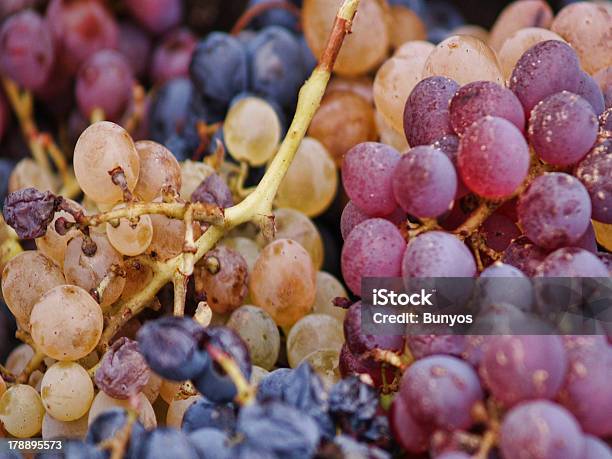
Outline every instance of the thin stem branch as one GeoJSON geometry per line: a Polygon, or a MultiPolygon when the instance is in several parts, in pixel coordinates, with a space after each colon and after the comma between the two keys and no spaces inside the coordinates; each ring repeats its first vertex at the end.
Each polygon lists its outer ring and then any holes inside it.
{"type": "Polygon", "coordinates": [[[214,361],[220,365],[235,385],[237,390],[236,401],[242,406],[252,404],[255,400],[255,388],[249,384],[236,362],[228,355],[218,348],[210,344],[205,347],[207,351],[214,361]]]}
{"type": "Polygon", "coordinates": [[[36,350],[34,354],[24,369],[18,377],[16,382],[23,383],[27,383],[28,379],[33,372],[39,368],[43,361],[46,356],[43,352],[36,350]]]}

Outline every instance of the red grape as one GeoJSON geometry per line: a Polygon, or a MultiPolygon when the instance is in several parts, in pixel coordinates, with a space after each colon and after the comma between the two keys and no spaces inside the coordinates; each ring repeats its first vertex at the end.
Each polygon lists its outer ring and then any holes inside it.
{"type": "Polygon", "coordinates": [[[389,413],[390,426],[394,437],[399,444],[407,451],[413,453],[422,453],[427,451],[430,437],[432,432],[425,426],[415,420],[409,412],[407,403],[400,396],[396,396],[391,406],[389,413]]]}
{"type": "Polygon", "coordinates": [[[182,0],[125,0],[126,6],[134,18],[150,32],[157,35],[165,32],[178,25],[182,18],[183,14],[183,9],[182,0]]]}
{"type": "Polygon", "coordinates": [[[502,255],[502,262],[513,266],[519,269],[529,277],[534,276],[538,267],[545,259],[549,252],[533,243],[526,236],[522,236],[511,242],[502,255]]]}
{"type": "Polygon", "coordinates": [[[592,207],[592,218],[603,223],[612,224],[612,139],[605,139],[594,148],[578,165],[575,172],[576,177],[582,182],[590,196],[592,207]]]}
{"type": "MultiPolygon", "coordinates": [[[[360,223],[371,218],[357,207],[352,201],[349,201],[344,208],[341,215],[340,226],[341,233],[344,240],[348,237],[349,233],[360,223]]],[[[406,220],[406,213],[398,206],[395,211],[389,215],[382,218],[390,221],[392,223],[397,226],[406,220]]]]}
{"type": "MultiPolygon", "coordinates": [[[[451,135],[446,135],[435,141],[432,145],[435,148],[443,152],[451,161],[456,170],[457,168],[457,158],[460,140],[458,136],[450,134],[451,135]]],[[[459,175],[457,173],[457,190],[455,198],[459,199],[470,193],[469,189],[465,185],[459,175]]]]}
{"type": "Polygon", "coordinates": [[[581,74],[581,79],[575,93],[582,97],[589,102],[594,111],[598,116],[602,114],[606,108],[605,105],[604,96],[600,87],[596,80],[587,73],[583,71],[581,74]]]}
{"type": "Polygon", "coordinates": [[[140,78],[144,77],[147,71],[152,47],[151,39],[144,30],[130,22],[125,21],[119,24],[119,32],[118,49],[126,58],[132,69],[134,74],[140,78]]]}
{"type": "Polygon", "coordinates": [[[192,55],[196,45],[196,38],[187,28],[182,28],[169,33],[158,46],[153,55],[151,67],[151,76],[155,84],[162,84],[171,79],[179,77],[185,77],[189,76],[189,67],[192,55]]]}

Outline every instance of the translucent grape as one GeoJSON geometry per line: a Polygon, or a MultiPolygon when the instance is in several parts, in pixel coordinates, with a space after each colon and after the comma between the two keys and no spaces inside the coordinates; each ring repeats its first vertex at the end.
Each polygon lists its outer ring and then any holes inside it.
{"type": "Polygon", "coordinates": [[[33,160],[29,158],[24,158],[18,162],[11,173],[8,183],[8,193],[13,192],[25,188],[33,187],[40,191],[49,191],[56,192],[59,188],[57,178],[39,165],[33,160]]]}
{"type": "Polygon", "coordinates": [[[315,351],[325,349],[331,349],[339,352],[341,347],[344,342],[343,330],[341,322],[330,316],[322,314],[309,314],[301,319],[292,327],[287,339],[287,354],[289,363],[292,368],[296,368],[302,361],[307,356],[315,351]]]}
{"type": "Polygon", "coordinates": [[[520,197],[517,209],[521,226],[526,236],[541,247],[548,249],[553,249],[571,244],[579,240],[587,229],[591,215],[591,203],[588,193],[579,180],[565,173],[549,173],[535,179],[525,193],[520,197]]]}
{"type": "MultiPolygon", "coordinates": [[[[363,212],[351,201],[349,201],[344,208],[341,215],[340,226],[341,232],[343,239],[347,238],[349,233],[360,223],[371,218],[363,212]]],[[[393,213],[384,217],[382,217],[397,226],[406,220],[406,215],[400,207],[397,207],[393,213]]]]}
{"type": "Polygon", "coordinates": [[[475,37],[484,42],[488,44],[490,34],[486,29],[480,26],[472,24],[465,24],[457,27],[450,31],[450,35],[467,35],[475,37]]]}
{"type": "MultiPolygon", "coordinates": [[[[90,427],[92,423],[100,414],[116,408],[121,408],[126,409],[130,408],[130,400],[122,400],[112,398],[100,390],[95,396],[90,409],[88,417],[88,423],[90,427]]],[[[157,425],[157,420],[152,405],[142,393],[137,396],[138,404],[138,419],[146,429],[154,429],[157,425]]]]}
{"type": "MultiPolygon", "coordinates": [[[[371,70],[385,58],[388,49],[390,37],[388,30],[386,13],[383,5],[374,0],[366,0],[360,4],[360,14],[355,17],[351,27],[352,33],[345,39],[333,70],[339,74],[352,76],[364,74],[371,70]],[[370,38],[376,36],[376,41],[370,38]]],[[[314,55],[319,58],[324,50],[338,10],[341,4],[341,0],[308,0],[304,2],[302,13],[302,23],[305,37],[314,55]]]]}
{"type": "Polygon", "coordinates": [[[172,153],[162,145],[152,141],[145,140],[134,143],[139,156],[140,169],[139,176],[134,192],[139,198],[145,201],[153,201],[160,193],[164,186],[170,186],[177,192],[181,190],[181,167],[172,153]]]}
{"type": "Polygon", "coordinates": [[[346,239],[342,249],[341,260],[342,274],[349,289],[356,295],[361,295],[361,283],[363,277],[396,277],[400,275],[401,269],[401,262],[406,246],[406,242],[397,228],[387,220],[375,218],[363,222],[356,226],[346,239]]]}
{"type": "Polygon", "coordinates": [[[250,96],[241,99],[232,106],[228,112],[224,124],[224,139],[229,152],[233,158],[239,161],[245,161],[254,166],[261,166],[273,157],[277,150],[281,135],[281,125],[274,108],[265,100],[250,96]],[[252,122],[256,119],[257,123],[252,122]]]}
{"type": "Polygon", "coordinates": [[[372,86],[373,82],[373,78],[367,75],[364,75],[356,77],[345,77],[334,75],[327,86],[327,94],[340,91],[352,93],[361,97],[371,106],[373,103],[373,90],[372,86]]]}
{"type": "Polygon", "coordinates": [[[603,262],[599,260],[597,256],[583,249],[572,247],[565,247],[557,250],[548,255],[541,264],[537,267],[536,274],[540,276],[549,277],[608,277],[608,271],[603,262]]]}
{"type": "Polygon", "coordinates": [[[280,346],[280,337],[277,326],[270,315],[264,310],[258,307],[249,305],[244,305],[234,311],[225,325],[232,329],[243,339],[249,350],[252,363],[267,370],[271,370],[274,366],[278,357],[280,346]]]}
{"type": "Polygon", "coordinates": [[[250,384],[256,387],[257,387],[262,380],[266,378],[266,376],[270,374],[270,372],[258,366],[254,365],[253,364],[252,369],[250,381],[249,380],[250,384]]]}
{"type": "Polygon", "coordinates": [[[64,266],[64,272],[67,282],[80,287],[89,292],[98,287],[105,277],[112,276],[100,299],[100,304],[103,308],[113,303],[118,299],[122,292],[126,282],[124,277],[112,273],[113,267],[123,268],[123,257],[110,243],[105,235],[92,232],[89,236],[96,246],[96,252],[92,255],[85,253],[83,246],[86,241],[83,235],[76,236],[69,242],[65,253],[64,266]]]}
{"type": "Polygon", "coordinates": [[[160,389],[160,398],[168,404],[170,404],[178,392],[180,387],[182,383],[173,381],[165,380],[165,378],[162,382],[160,389]]]}
{"type": "MultiPolygon", "coordinates": [[[[222,240],[221,244],[226,246],[242,255],[247,264],[249,273],[251,272],[260,251],[259,246],[252,240],[245,237],[230,237],[222,240]]],[[[274,221],[277,226],[278,224],[278,219],[274,221]]]]}
{"type": "Polygon", "coordinates": [[[342,170],[342,182],[349,197],[362,211],[371,216],[383,216],[391,214],[397,207],[393,194],[392,183],[393,174],[400,158],[399,153],[391,147],[376,142],[367,142],[355,146],[348,152],[345,158],[342,170]]]}
{"type": "Polygon", "coordinates": [[[46,292],[55,287],[66,283],[64,276],[59,268],[48,258],[38,251],[25,251],[10,260],[6,265],[2,274],[2,295],[6,304],[23,330],[29,330],[30,316],[33,307],[46,292]]]}
{"type": "Polygon", "coordinates": [[[450,106],[450,118],[451,124],[456,133],[462,135],[475,122],[484,116],[488,115],[505,119],[515,125],[521,132],[525,132],[525,116],[520,102],[511,91],[495,83],[487,81],[476,81],[468,84],[459,89],[451,101],[450,106]]]}
{"type": "Polygon", "coordinates": [[[457,175],[451,160],[442,152],[432,147],[420,146],[412,149],[407,153],[403,155],[395,170],[393,178],[393,189],[395,198],[404,211],[411,215],[421,218],[434,218],[443,214],[451,208],[457,191],[457,175]]]}
{"type": "Polygon", "coordinates": [[[306,137],[302,141],[290,166],[278,189],[276,202],[279,207],[289,207],[300,211],[310,217],[318,216],[329,207],[335,196],[338,182],[336,167],[331,157],[323,145],[314,138],[306,137]]]}
{"type": "Polygon", "coordinates": [[[576,177],[582,182],[590,196],[592,207],[592,218],[603,223],[612,224],[612,139],[607,139],[596,146],[578,165],[575,171],[576,177]]]}
{"type": "Polygon", "coordinates": [[[41,431],[43,417],[45,413],[40,396],[36,390],[29,385],[21,384],[17,384],[9,388],[0,399],[0,418],[4,428],[8,433],[17,438],[25,438],[32,437],[41,431]]]}
{"type": "MultiPolygon", "coordinates": [[[[38,250],[54,262],[63,269],[65,253],[68,243],[72,238],[78,235],[78,230],[75,228],[70,228],[64,235],[60,235],[55,228],[55,223],[59,218],[63,218],[69,222],[74,222],[74,217],[70,214],[64,211],[56,211],[54,218],[47,228],[45,235],[35,240],[38,250]]],[[[79,204],[71,200],[64,198],[75,209],[82,209],[79,204]]]]}
{"type": "Polygon", "coordinates": [[[553,18],[553,12],[549,5],[544,1],[540,0],[527,0],[527,1],[511,3],[499,14],[493,27],[490,35],[489,44],[494,50],[499,51],[508,38],[510,38],[514,33],[527,27],[538,27],[544,29],[549,28],[553,18]]]}
{"type": "Polygon", "coordinates": [[[74,421],[70,421],[66,422],[57,420],[47,413],[43,417],[41,437],[45,440],[70,439],[76,439],[80,440],[84,439],[87,433],[87,417],[86,415],[79,419],[74,421]]]}
{"type": "MultiPolygon", "coordinates": [[[[149,215],[153,228],[153,236],[146,253],[150,255],[155,259],[165,261],[176,256],[182,252],[185,232],[185,225],[182,220],[172,219],[163,215],[149,215]]],[[[194,232],[197,226],[194,223],[194,232]]],[[[195,234],[199,234],[196,230],[195,234]]]]}
{"type": "Polygon", "coordinates": [[[449,103],[460,86],[456,82],[448,78],[439,76],[422,79],[414,88],[406,101],[403,116],[403,126],[407,141],[413,147],[421,145],[427,145],[446,135],[454,133],[450,122],[449,103]]]}
{"type": "MultiPolygon", "coordinates": [[[[106,228],[106,233],[108,240],[115,249],[123,255],[130,256],[135,256],[144,253],[151,243],[153,236],[153,226],[149,215],[141,215],[134,227],[128,219],[123,218],[119,220],[119,224],[116,228],[109,223],[106,228]]],[[[113,209],[125,208],[125,204],[120,204],[113,209]]]]}
{"type": "Polygon", "coordinates": [[[139,176],[139,158],[134,144],[129,134],[121,127],[111,122],[103,121],[90,125],[80,136],[74,151],[74,162],[75,174],[79,185],[87,195],[97,202],[112,204],[122,199],[122,190],[113,183],[109,172],[119,167],[123,169],[129,190],[134,190],[139,176]]]}
{"type": "Polygon", "coordinates": [[[41,395],[43,404],[48,414],[60,421],[74,421],[80,419],[88,412],[94,397],[94,388],[91,378],[83,367],[73,362],[58,362],[53,365],[45,372],[41,386],[41,395]]]}
{"type": "Polygon", "coordinates": [[[196,162],[189,160],[181,161],[181,180],[180,197],[186,201],[190,201],[192,193],[196,190],[203,181],[215,172],[215,170],[204,162],[196,162]]]}
{"type": "Polygon", "coordinates": [[[480,80],[492,81],[504,85],[504,78],[495,52],[486,44],[477,38],[469,35],[454,35],[439,43],[429,56],[424,66],[423,73],[423,78],[434,76],[444,76],[452,79],[461,85],[480,80]]]}
{"type": "Polygon", "coordinates": [[[146,386],[142,389],[142,393],[146,396],[150,403],[153,404],[157,399],[159,395],[162,383],[162,378],[153,372],[149,372],[149,379],[146,386]]]}
{"type": "Polygon", "coordinates": [[[480,119],[468,128],[461,139],[457,159],[459,172],[463,181],[468,188],[480,196],[492,199],[506,197],[514,193],[523,182],[527,176],[530,160],[529,149],[521,132],[510,122],[502,118],[487,116],[480,119]]]}
{"type": "Polygon", "coordinates": [[[337,307],[333,305],[333,300],[338,297],[348,298],[348,294],[340,281],[330,273],[323,271],[318,271],[316,278],[316,293],[314,302],[312,312],[316,314],[325,314],[335,318],[341,321],[345,318],[346,312],[343,308],[337,307]]]}
{"type": "Polygon", "coordinates": [[[299,243],[286,239],[281,239],[268,244],[261,252],[249,277],[249,290],[254,303],[269,313],[276,323],[281,326],[290,326],[310,311],[315,298],[316,286],[316,272],[308,253],[299,243]]]}
{"type": "Polygon", "coordinates": [[[390,39],[392,47],[397,48],[406,42],[420,40],[426,40],[427,36],[427,30],[425,24],[415,12],[408,8],[401,5],[390,5],[390,39]]]}
{"type": "Polygon", "coordinates": [[[597,117],[589,103],[581,97],[567,91],[563,91],[548,97],[536,105],[531,114],[529,121],[528,135],[530,143],[540,158],[547,163],[563,166],[573,165],[585,156],[594,144],[597,137],[598,127],[597,117]]]}
{"type": "Polygon", "coordinates": [[[584,448],[584,438],[576,421],[568,411],[550,401],[536,401],[522,404],[509,411],[502,422],[500,440],[500,448],[504,458],[520,457],[527,451],[533,451],[539,459],[554,459],[563,457],[565,459],[581,459],[584,448]]]}
{"type": "Polygon", "coordinates": [[[195,395],[189,397],[185,399],[178,399],[172,400],[168,407],[168,411],[166,417],[166,426],[171,427],[175,429],[181,429],[183,418],[185,413],[189,408],[192,405],[198,400],[203,397],[200,395],[195,395]]]}

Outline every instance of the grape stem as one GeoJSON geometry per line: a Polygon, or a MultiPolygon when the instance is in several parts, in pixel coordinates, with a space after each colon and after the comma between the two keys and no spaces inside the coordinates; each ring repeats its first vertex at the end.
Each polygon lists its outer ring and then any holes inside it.
{"type": "Polygon", "coordinates": [[[94,124],[98,122],[104,121],[106,117],[105,114],[104,110],[98,107],[93,109],[90,115],[90,124],[94,124]]]}
{"type": "Polygon", "coordinates": [[[283,9],[289,12],[299,19],[301,15],[300,9],[286,0],[273,0],[271,1],[263,2],[255,5],[248,9],[240,16],[229,33],[234,36],[238,35],[243,29],[247,27],[254,18],[267,11],[274,9],[283,9]]]}
{"type": "Polygon", "coordinates": [[[110,459],[121,459],[125,456],[126,450],[131,434],[132,428],[137,419],[137,414],[139,406],[139,401],[138,397],[131,397],[129,401],[129,406],[127,410],[127,417],[125,425],[120,429],[110,438],[100,443],[99,447],[102,449],[111,451],[110,459]]]}
{"type": "Polygon", "coordinates": [[[5,382],[14,382],[17,378],[11,371],[7,369],[4,365],[0,364],[0,375],[5,382]]]}
{"type": "Polygon", "coordinates": [[[16,383],[27,383],[28,379],[32,373],[40,367],[43,361],[46,356],[43,352],[36,350],[34,354],[24,369],[21,373],[17,378],[16,383]]]}
{"type": "Polygon", "coordinates": [[[146,92],[142,85],[135,83],[132,90],[133,98],[133,109],[129,116],[126,120],[124,124],[125,129],[131,134],[139,127],[145,115],[145,108],[146,92]]]}
{"type": "MultiPolygon", "coordinates": [[[[351,23],[359,4],[359,0],[344,0],[337,15],[325,50],[318,65],[300,90],[295,115],[290,127],[277,153],[261,181],[252,193],[238,204],[225,210],[225,219],[223,224],[210,226],[195,243],[196,251],[193,255],[195,263],[199,260],[231,229],[245,222],[253,221],[259,225],[266,236],[273,232],[272,204],[278,188],[290,165],[313,117],[318,108],[330,78],[332,69],[345,37],[350,31],[351,23]]],[[[99,349],[105,352],[111,339],[124,323],[144,309],[158,291],[171,280],[179,267],[183,266],[185,254],[181,254],[174,258],[155,265],[151,280],[136,294],[119,302],[116,307],[117,313],[110,317],[99,344],[99,349]]],[[[198,219],[194,210],[194,219],[198,219]]]]}

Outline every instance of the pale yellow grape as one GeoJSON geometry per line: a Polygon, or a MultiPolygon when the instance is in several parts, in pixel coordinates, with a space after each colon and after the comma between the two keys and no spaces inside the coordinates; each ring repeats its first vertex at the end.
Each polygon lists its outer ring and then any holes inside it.
{"type": "MultiPolygon", "coordinates": [[[[93,400],[88,416],[88,426],[101,414],[115,408],[122,408],[126,409],[130,408],[130,400],[121,400],[110,397],[102,391],[101,391],[96,394],[93,400]]],[[[153,408],[147,397],[142,394],[138,394],[138,419],[146,429],[151,429],[157,427],[157,422],[153,408]]]]}
{"type": "Polygon", "coordinates": [[[281,239],[268,244],[261,252],[249,277],[249,288],[253,302],[268,312],[279,326],[290,326],[310,311],[314,300],[316,288],[316,274],[310,255],[299,243],[286,239],[281,239]]]}
{"type": "Polygon", "coordinates": [[[181,181],[180,196],[183,200],[190,201],[191,195],[200,184],[209,176],[216,172],[213,168],[202,162],[197,162],[189,160],[181,161],[181,181]]]}
{"type": "Polygon", "coordinates": [[[129,190],[134,191],[139,175],[139,157],[132,139],[128,132],[119,125],[106,121],[102,121],[90,125],[80,136],[75,146],[73,162],[76,178],[82,190],[96,202],[105,203],[115,203],[122,200],[123,196],[121,188],[114,184],[109,173],[119,167],[123,170],[129,190]]]}
{"type": "Polygon", "coordinates": [[[85,415],[89,410],[94,396],[94,388],[91,378],[83,367],[76,363],[72,362],[59,362],[51,366],[45,373],[41,385],[41,397],[45,408],[48,413],[56,419],[62,421],[73,421],[78,419],[85,415]]]}
{"type": "Polygon", "coordinates": [[[335,318],[324,314],[311,314],[302,318],[292,327],[287,339],[287,354],[290,366],[293,368],[297,367],[304,358],[309,354],[317,350],[326,349],[330,349],[339,351],[344,341],[343,327],[341,322],[335,318]]]}
{"type": "Polygon", "coordinates": [[[333,317],[342,322],[346,314],[346,310],[342,308],[333,305],[333,300],[338,297],[348,297],[348,294],[340,281],[330,273],[323,271],[318,271],[316,279],[316,293],[314,302],[312,312],[318,314],[324,314],[333,317]]]}
{"type": "Polygon", "coordinates": [[[265,369],[255,365],[253,365],[252,368],[250,381],[249,381],[251,385],[257,387],[260,382],[269,374],[269,371],[265,369]]]}
{"type": "MultiPolygon", "coordinates": [[[[107,223],[106,235],[112,246],[120,253],[126,256],[135,256],[144,253],[151,243],[153,236],[153,228],[150,216],[146,215],[142,215],[134,225],[127,219],[123,218],[119,220],[119,225],[115,227],[109,223],[107,223]]],[[[115,209],[123,208],[126,204],[119,204],[115,209]]]]}
{"type": "Polygon", "coordinates": [[[200,395],[195,395],[189,397],[185,399],[176,400],[172,400],[169,405],[166,417],[166,426],[172,428],[181,429],[181,427],[184,415],[190,406],[198,400],[203,397],[200,395]]]}
{"type": "Polygon", "coordinates": [[[245,260],[247,264],[249,272],[252,270],[260,251],[259,246],[251,239],[244,237],[237,236],[235,237],[229,237],[222,240],[221,244],[240,253],[245,260]]]}
{"type": "Polygon", "coordinates": [[[579,2],[568,5],[559,12],[552,23],[551,30],[558,34],[570,43],[579,56],[583,70],[591,74],[595,73],[601,69],[612,65],[612,9],[609,5],[586,2],[579,2]]]}
{"type": "Polygon", "coordinates": [[[156,142],[148,140],[136,141],[135,146],[139,156],[140,168],[139,177],[134,192],[138,197],[144,201],[151,201],[155,198],[160,195],[161,191],[164,186],[170,186],[178,193],[181,188],[181,168],[178,162],[172,153],[164,146],[156,142]]]}
{"type": "Polygon", "coordinates": [[[17,375],[21,374],[26,367],[28,363],[34,355],[32,347],[27,344],[20,344],[11,351],[7,358],[5,366],[11,373],[17,375]]]}
{"type": "Polygon", "coordinates": [[[13,192],[20,189],[32,187],[44,192],[47,191],[57,192],[59,189],[59,181],[56,177],[33,160],[28,157],[19,161],[12,171],[8,183],[8,192],[13,192]]]}
{"type": "Polygon", "coordinates": [[[66,280],[59,267],[48,258],[38,251],[25,251],[10,260],[5,267],[2,274],[2,293],[4,300],[20,326],[23,330],[28,331],[30,315],[35,303],[48,291],[54,287],[65,284],[66,280]]]}
{"type": "Polygon", "coordinates": [[[248,305],[244,305],[232,312],[230,317],[226,324],[227,327],[235,331],[243,340],[247,346],[253,364],[269,370],[273,367],[277,360],[280,348],[280,336],[275,323],[271,316],[264,310],[256,306],[248,305]]]}
{"type": "Polygon", "coordinates": [[[477,38],[486,43],[488,42],[489,38],[489,32],[482,27],[475,25],[471,24],[462,25],[457,27],[451,31],[450,35],[468,35],[473,36],[477,38]]]}
{"type": "Polygon", "coordinates": [[[322,381],[325,388],[329,390],[331,387],[341,379],[341,375],[339,367],[339,360],[340,352],[336,349],[319,349],[321,350],[316,350],[304,357],[303,361],[308,362],[314,371],[318,374],[322,381]]]}
{"type": "Polygon", "coordinates": [[[7,390],[0,399],[0,420],[5,430],[11,435],[18,438],[27,438],[32,437],[41,432],[42,422],[45,412],[40,396],[36,390],[29,385],[21,384],[17,384],[7,390]]]}
{"type": "MultiPolygon", "coordinates": [[[[182,252],[185,235],[185,225],[183,220],[173,219],[167,217],[163,215],[150,215],[150,219],[153,227],[153,236],[151,242],[145,252],[150,255],[156,260],[165,261],[178,255],[182,252]]],[[[200,225],[194,222],[193,226],[194,230],[194,238],[197,239],[201,234],[200,225]]]]}
{"type": "Polygon", "coordinates": [[[87,415],[85,415],[79,419],[72,421],[59,421],[46,413],[42,422],[42,435],[43,440],[64,439],[76,439],[80,440],[84,439],[87,433],[88,426],[87,421],[87,415]]]}
{"type": "Polygon", "coordinates": [[[373,79],[371,76],[365,75],[354,77],[345,77],[337,75],[334,75],[328,84],[326,91],[326,95],[335,92],[348,92],[360,97],[360,98],[365,100],[369,105],[373,105],[373,96],[372,89],[373,79]]]}
{"type": "MultiPolygon", "coordinates": [[[[388,27],[388,8],[385,2],[377,0],[362,0],[359,5],[359,12],[355,17],[351,26],[352,33],[346,36],[334,67],[334,72],[342,75],[355,76],[364,74],[373,69],[386,57],[390,43],[390,39],[388,27]]],[[[338,10],[343,0],[304,0],[302,14],[302,23],[305,36],[309,46],[315,56],[319,58],[324,50],[338,10]]]]}
{"type": "Polygon", "coordinates": [[[504,80],[499,62],[494,51],[482,41],[475,37],[466,35],[454,35],[439,43],[429,56],[425,64],[422,77],[426,78],[432,76],[445,76],[454,80],[461,85],[480,80],[492,81],[504,86],[504,80]]]}
{"type": "Polygon", "coordinates": [[[523,0],[513,2],[506,6],[497,18],[490,32],[489,44],[494,50],[499,51],[506,40],[516,32],[521,29],[528,27],[549,28],[552,22],[553,16],[553,12],[549,5],[543,0],[523,0]]]}
{"type": "Polygon", "coordinates": [[[165,402],[169,404],[173,401],[181,386],[183,382],[177,382],[163,379],[160,389],[159,395],[165,402]]]}
{"type": "MultiPolygon", "coordinates": [[[[54,218],[47,228],[45,235],[35,240],[38,250],[63,269],[66,248],[70,240],[79,234],[79,230],[74,227],[69,229],[64,235],[60,235],[55,228],[55,223],[60,217],[70,222],[74,222],[74,216],[62,210],[56,212],[54,218]]],[[[72,207],[76,209],[83,209],[77,202],[64,198],[64,200],[69,201],[72,207]]]]}
{"type": "Polygon", "coordinates": [[[390,126],[379,112],[375,111],[375,120],[380,142],[393,147],[399,152],[403,154],[409,150],[409,145],[403,132],[399,132],[390,126]]]}
{"type": "Polygon", "coordinates": [[[338,175],[334,161],[324,146],[316,139],[306,136],[302,141],[294,159],[280,185],[277,193],[276,202],[279,207],[289,207],[300,211],[309,217],[313,217],[321,214],[329,207],[335,196],[338,184],[338,175]]]}
{"type": "Polygon", "coordinates": [[[391,13],[389,19],[390,36],[391,44],[394,48],[400,47],[403,43],[414,40],[425,40],[427,37],[427,32],[426,25],[414,11],[402,5],[393,5],[390,7],[391,13]]]}
{"type": "Polygon", "coordinates": [[[32,310],[30,321],[32,338],[37,348],[49,356],[62,361],[77,360],[89,354],[98,343],[102,332],[103,320],[101,308],[87,292],[81,288],[73,285],[66,285],[56,287],[47,292],[36,304],[32,310]]]}
{"type": "Polygon", "coordinates": [[[153,271],[151,267],[139,262],[135,259],[133,260],[126,260],[125,266],[126,282],[120,298],[120,300],[129,298],[137,292],[141,290],[143,285],[147,285],[153,277],[153,271]]]}
{"type": "Polygon", "coordinates": [[[229,110],[224,122],[224,139],[228,150],[234,159],[247,162],[253,166],[261,166],[271,159],[277,151],[281,135],[281,124],[273,107],[263,99],[255,97],[245,97],[234,104],[229,110]]]}
{"type": "Polygon", "coordinates": [[[404,44],[396,53],[381,66],[376,74],[373,86],[374,99],[377,110],[391,127],[399,133],[403,133],[403,114],[406,101],[412,90],[421,79],[422,72],[426,61],[431,52],[435,49],[435,46],[427,42],[415,41],[404,44]]]}
{"type": "Polygon", "coordinates": [[[150,374],[149,379],[146,385],[142,390],[142,392],[147,398],[152,405],[159,395],[162,383],[162,378],[155,373],[151,371],[150,374]]]}
{"type": "Polygon", "coordinates": [[[551,40],[565,41],[557,34],[547,29],[534,27],[529,27],[517,31],[504,42],[498,54],[499,59],[505,80],[509,80],[516,64],[523,54],[531,47],[540,42],[551,40]]]}

